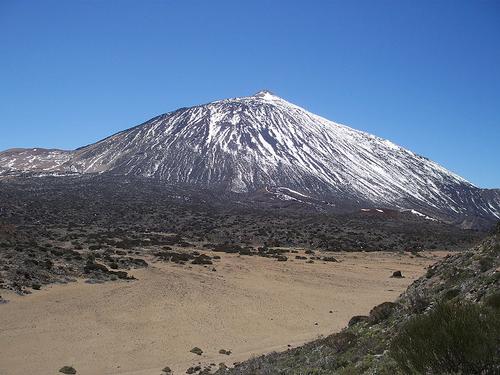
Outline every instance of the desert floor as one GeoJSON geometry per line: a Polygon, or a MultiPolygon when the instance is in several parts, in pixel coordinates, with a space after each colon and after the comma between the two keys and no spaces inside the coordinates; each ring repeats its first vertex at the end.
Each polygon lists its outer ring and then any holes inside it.
{"type": "Polygon", "coordinates": [[[374,305],[393,300],[416,278],[424,273],[425,267],[443,256],[442,252],[424,253],[424,257],[414,257],[409,254],[379,253],[331,253],[341,262],[335,263],[317,261],[312,265],[300,260],[280,262],[273,259],[217,253],[223,258],[215,264],[216,272],[212,271],[213,266],[182,266],[170,263],[150,262],[150,268],[132,271],[137,281],[119,281],[96,285],[79,282],[47,287],[28,296],[19,296],[2,291],[2,296],[10,301],[0,306],[0,374],[55,374],[64,365],[73,365],[80,374],[104,375],[109,374],[159,375],[166,365],[179,375],[192,365],[224,362],[228,365],[271,351],[286,350],[287,345],[295,346],[342,329],[353,315],[367,314],[374,305]],[[401,270],[406,278],[398,279],[388,277],[396,270],[401,270]],[[195,345],[205,352],[200,356],[189,352],[195,345]],[[232,350],[232,355],[218,354],[220,349],[232,350]]]}

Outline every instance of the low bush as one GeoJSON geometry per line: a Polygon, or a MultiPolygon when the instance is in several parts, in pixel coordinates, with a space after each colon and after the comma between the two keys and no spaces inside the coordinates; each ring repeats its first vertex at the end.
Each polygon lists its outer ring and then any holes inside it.
{"type": "Polygon", "coordinates": [[[494,265],[494,259],[490,257],[484,257],[479,260],[479,263],[481,272],[485,272],[492,268],[494,265]]]}
{"type": "Polygon", "coordinates": [[[458,288],[450,288],[452,289],[448,289],[443,295],[443,300],[445,301],[450,300],[460,295],[460,289],[458,288]]]}
{"type": "Polygon", "coordinates": [[[391,343],[390,350],[391,355],[404,373],[413,374],[497,374],[500,369],[500,357],[498,351],[500,344],[500,318],[499,314],[487,306],[469,303],[456,303],[446,302],[438,305],[428,313],[417,316],[405,323],[391,343]]]}
{"type": "Polygon", "coordinates": [[[500,292],[494,292],[486,297],[485,300],[485,304],[488,306],[493,308],[497,310],[500,310],[500,292]]]}

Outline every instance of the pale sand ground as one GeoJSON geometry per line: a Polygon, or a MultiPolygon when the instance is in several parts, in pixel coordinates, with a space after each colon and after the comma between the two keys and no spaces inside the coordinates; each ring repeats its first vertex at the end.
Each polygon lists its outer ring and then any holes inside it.
{"type": "Polygon", "coordinates": [[[168,263],[152,263],[148,269],[134,271],[137,281],[90,285],[82,282],[52,286],[23,297],[1,292],[10,302],[0,306],[0,374],[55,374],[62,365],[73,365],[80,374],[103,375],[107,374],[160,375],[162,367],[169,366],[178,374],[183,374],[188,367],[199,362],[203,364],[224,362],[228,364],[274,350],[285,350],[288,344],[295,346],[310,340],[342,329],[353,315],[367,314],[374,305],[393,300],[416,278],[424,273],[424,267],[434,262],[445,253],[426,253],[424,258],[388,253],[333,253],[341,262],[307,264],[303,261],[278,262],[267,258],[220,254],[223,259],[216,264],[217,273],[201,266],[180,266],[168,263]],[[397,279],[389,277],[394,270],[401,270],[407,278],[397,279]],[[200,357],[188,351],[195,346],[202,348],[205,353],[200,357]],[[217,354],[221,348],[234,352],[229,356],[217,354]]]}

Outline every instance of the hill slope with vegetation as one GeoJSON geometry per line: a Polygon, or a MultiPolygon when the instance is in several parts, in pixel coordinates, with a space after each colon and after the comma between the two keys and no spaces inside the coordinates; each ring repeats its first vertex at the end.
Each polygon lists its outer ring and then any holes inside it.
{"type": "Polygon", "coordinates": [[[447,257],[429,268],[426,274],[416,281],[394,302],[385,302],[373,308],[367,316],[356,316],[351,319],[348,327],[340,332],[282,353],[273,353],[248,360],[231,369],[222,368],[216,373],[236,375],[305,374],[315,375],[326,374],[356,375],[361,374],[498,374],[500,370],[500,294],[499,290],[500,222],[495,232],[476,247],[447,257]]]}

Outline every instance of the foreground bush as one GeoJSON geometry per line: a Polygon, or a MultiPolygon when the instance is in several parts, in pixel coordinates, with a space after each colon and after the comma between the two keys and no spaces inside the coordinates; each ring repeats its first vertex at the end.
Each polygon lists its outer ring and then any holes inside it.
{"type": "Polygon", "coordinates": [[[485,306],[469,303],[454,303],[448,302],[437,305],[431,312],[417,316],[406,323],[392,342],[390,353],[404,373],[416,374],[498,374],[500,370],[500,316],[497,311],[485,306]]]}

